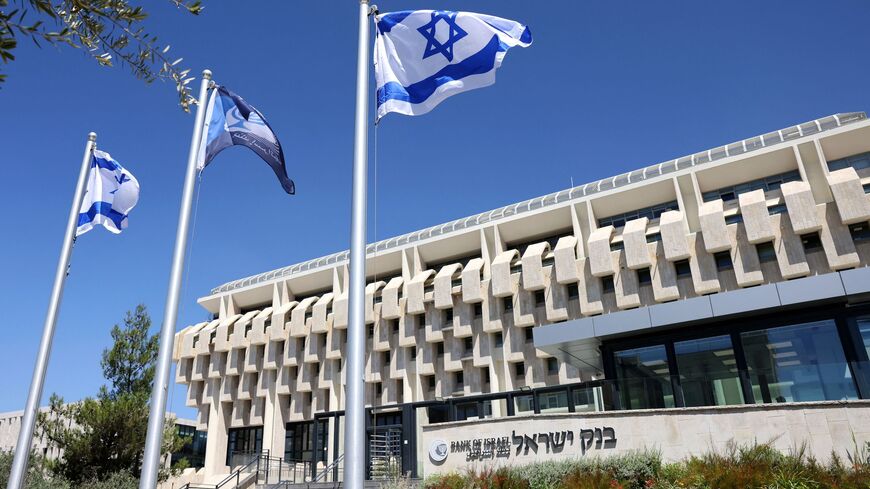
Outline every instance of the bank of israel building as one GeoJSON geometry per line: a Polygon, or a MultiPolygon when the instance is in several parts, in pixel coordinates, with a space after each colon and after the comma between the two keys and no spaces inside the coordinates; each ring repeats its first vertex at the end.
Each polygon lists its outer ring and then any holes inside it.
{"type": "MultiPolygon", "coordinates": [[[[870,440],[870,199],[870,125],[864,113],[841,113],[368,245],[365,313],[367,333],[365,376],[368,474],[374,479],[387,467],[418,477],[475,464],[529,462],[548,458],[598,456],[646,447],[658,448],[667,460],[739,443],[771,441],[783,451],[803,444],[820,459],[870,440]]],[[[348,252],[342,252],[220,285],[198,301],[214,319],[182,329],[175,337],[176,381],[187,385],[187,405],[197,409],[199,429],[207,431],[206,475],[228,474],[240,454],[264,453],[312,479],[340,480],[343,454],[345,345],[348,325],[348,252]]]]}

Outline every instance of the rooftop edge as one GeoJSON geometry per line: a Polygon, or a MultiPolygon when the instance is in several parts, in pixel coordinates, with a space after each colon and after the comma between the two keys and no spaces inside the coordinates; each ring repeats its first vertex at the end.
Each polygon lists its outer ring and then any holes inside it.
{"type": "MultiPolygon", "coordinates": [[[[474,226],[497,221],[504,218],[577,199],[605,191],[623,187],[691,167],[746,153],[837,128],[867,119],[866,112],[849,112],[835,114],[703,151],[663,162],[611,177],[588,183],[477,214],[368,244],[366,248],[366,257],[400,246],[447,234],[474,226]]],[[[218,294],[320,268],[348,262],[349,250],[339,252],[229,282],[211,290],[211,295],[218,294]]]]}

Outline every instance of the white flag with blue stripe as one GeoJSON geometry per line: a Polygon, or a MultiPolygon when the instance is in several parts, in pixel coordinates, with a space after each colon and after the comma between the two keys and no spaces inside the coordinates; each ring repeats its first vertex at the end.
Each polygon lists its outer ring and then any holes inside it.
{"type": "Polygon", "coordinates": [[[87,189],[80,210],[76,236],[82,235],[98,225],[102,225],[111,232],[117,234],[127,227],[129,213],[138,202],[139,194],[139,184],[135,177],[117,162],[106,152],[94,150],[87,185],[87,189]]]}
{"type": "Polygon", "coordinates": [[[381,118],[391,111],[407,115],[421,115],[430,111],[446,98],[458,93],[490,85],[495,82],[495,71],[499,68],[508,49],[515,46],[527,47],[533,41],[528,27],[514,21],[488,15],[466,12],[419,10],[380,14],[376,17],[377,35],[375,46],[375,68],[377,84],[377,117],[381,118]]]}

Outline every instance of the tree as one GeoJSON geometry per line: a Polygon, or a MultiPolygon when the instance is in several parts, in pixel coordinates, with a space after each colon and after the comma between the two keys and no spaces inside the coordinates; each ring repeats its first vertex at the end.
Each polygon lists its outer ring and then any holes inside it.
{"type": "MultiPolygon", "coordinates": [[[[15,60],[14,50],[18,45],[18,38],[30,39],[39,47],[41,42],[57,46],[64,45],[83,50],[102,66],[112,67],[116,59],[122,66],[128,67],[134,76],[148,83],[158,79],[173,81],[178,92],[180,105],[186,112],[195,101],[187,85],[195,78],[188,77],[190,70],[179,67],[182,57],[172,61],[168,54],[170,45],[160,46],[157,37],[145,31],[142,25],[148,15],[141,6],[133,5],[129,0],[0,0],[0,59],[5,64],[15,60]]],[[[168,0],[178,8],[194,15],[200,14],[203,8],[200,0],[168,0]]],[[[7,76],[0,72],[0,85],[7,76]]]]}
{"type": "MultiPolygon", "coordinates": [[[[104,350],[101,363],[104,375],[111,385],[103,385],[95,398],[89,398],[77,403],[65,404],[60,396],[52,395],[48,413],[40,413],[38,424],[41,432],[52,446],[62,450],[63,456],[49,465],[54,474],[78,486],[87,487],[92,480],[104,481],[121,472],[137,478],[140,474],[149,413],[148,402],[152,387],[158,348],[157,336],[148,334],[152,322],[144,305],[138,305],[135,310],[126,314],[123,327],[116,325],[111,330],[113,346],[104,350]]],[[[170,419],[164,427],[163,454],[178,452],[189,440],[179,435],[170,419]]],[[[161,471],[161,480],[185,467],[183,461],[169,471],[161,471]]]]}
{"type": "MultiPolygon", "coordinates": [[[[66,481],[58,478],[51,478],[47,476],[44,465],[44,460],[38,453],[32,452],[30,456],[30,464],[25,478],[24,485],[25,489],[69,489],[70,487],[66,481]]],[[[0,487],[4,488],[8,485],[8,481],[14,457],[11,451],[8,452],[0,450],[0,487]]]]}
{"type": "Polygon", "coordinates": [[[113,385],[108,395],[114,398],[128,394],[143,393],[149,395],[155,372],[155,365],[159,347],[157,335],[150,336],[151,320],[145,306],[140,304],[133,312],[128,311],[124,320],[124,330],[115,324],[110,334],[114,342],[111,349],[104,350],[101,365],[105,378],[113,385]]]}

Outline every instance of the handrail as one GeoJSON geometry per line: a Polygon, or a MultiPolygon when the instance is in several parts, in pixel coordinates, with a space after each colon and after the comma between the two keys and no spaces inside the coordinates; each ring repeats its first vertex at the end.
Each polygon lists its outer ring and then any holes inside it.
{"type": "Polygon", "coordinates": [[[318,482],[322,477],[326,477],[327,474],[338,466],[338,464],[342,461],[344,457],[344,453],[342,453],[337,457],[325,468],[313,478],[312,482],[318,482]]]}
{"type": "Polygon", "coordinates": [[[255,455],[254,458],[244,465],[231,472],[227,477],[216,484],[205,484],[199,483],[193,484],[189,482],[179,488],[180,489],[220,489],[227,484],[231,482],[235,479],[236,487],[239,485],[242,472],[245,471],[255,464],[259,465],[261,459],[269,460],[273,458],[269,456],[268,450],[265,455],[261,454],[255,455]]]}
{"type": "MultiPolygon", "coordinates": [[[[313,478],[308,482],[302,484],[309,484],[316,483],[327,476],[332,471],[343,461],[344,453],[342,453],[332,462],[322,470],[313,478]]],[[[287,488],[293,485],[300,484],[296,482],[288,480],[280,480],[273,484],[263,486],[266,489],[278,489],[287,488]]]]}
{"type": "Polygon", "coordinates": [[[230,482],[231,482],[234,477],[236,480],[236,486],[237,488],[240,481],[241,473],[255,464],[259,464],[261,455],[257,455],[250,461],[245,465],[237,469],[223,480],[215,485],[215,489],[219,489],[230,482]]]}

